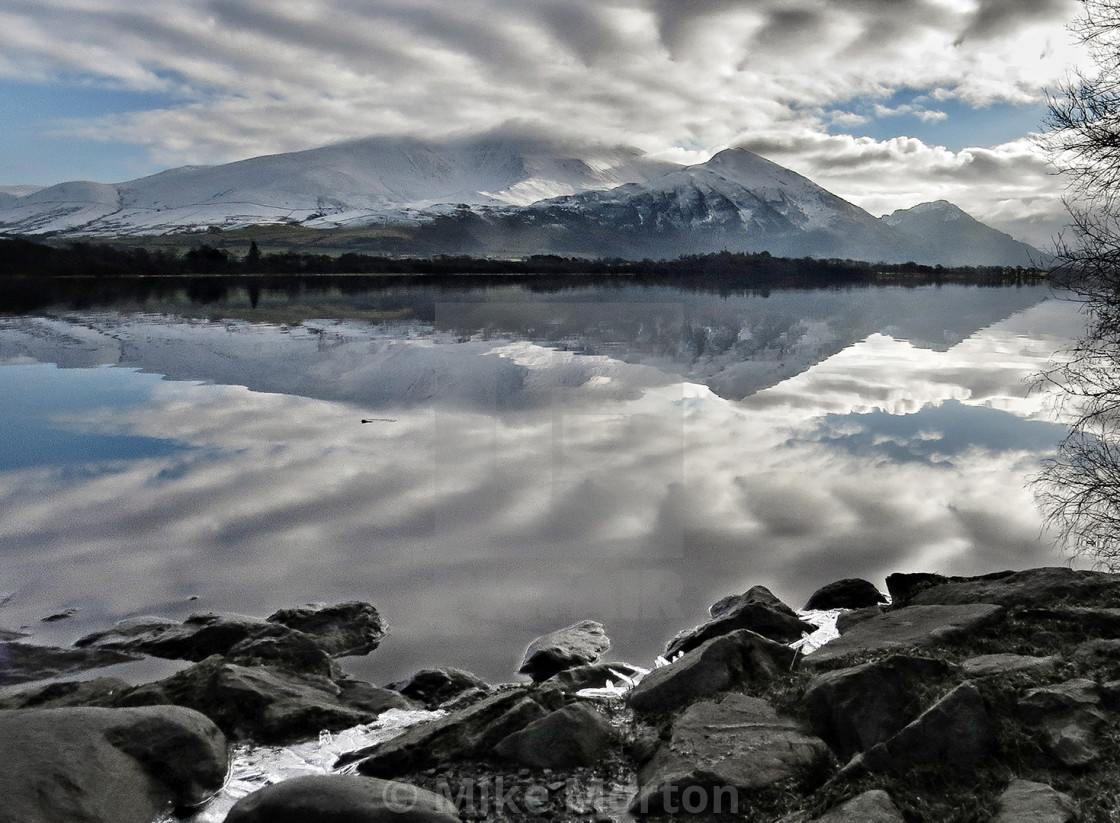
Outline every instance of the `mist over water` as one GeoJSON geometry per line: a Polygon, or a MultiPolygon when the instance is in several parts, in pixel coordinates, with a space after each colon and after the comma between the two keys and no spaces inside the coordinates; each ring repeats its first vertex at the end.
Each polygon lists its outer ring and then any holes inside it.
{"type": "Polygon", "coordinates": [[[510,679],[526,643],[543,632],[588,617],[606,623],[615,658],[647,665],[676,631],[700,621],[716,598],[761,583],[798,608],[815,588],[840,577],[863,576],[879,585],[890,571],[978,572],[1060,562],[1025,485],[1065,432],[1046,393],[1030,390],[1029,379],[1082,330],[1076,308],[1040,287],[980,288],[958,286],[717,294],[663,287],[595,287],[540,293],[515,285],[478,289],[392,288],[340,293],[243,294],[234,288],[217,300],[172,299],[82,310],[59,307],[0,319],[0,414],[8,442],[0,466],[0,591],[15,594],[0,612],[0,626],[31,625],[36,641],[65,643],[126,616],[220,610],[262,615],[301,602],[364,599],[375,603],[390,624],[390,635],[372,656],[346,663],[354,674],[383,683],[427,665],[456,665],[497,681],[510,679]],[[38,618],[71,606],[80,610],[73,619],[45,625],[38,618]]]}

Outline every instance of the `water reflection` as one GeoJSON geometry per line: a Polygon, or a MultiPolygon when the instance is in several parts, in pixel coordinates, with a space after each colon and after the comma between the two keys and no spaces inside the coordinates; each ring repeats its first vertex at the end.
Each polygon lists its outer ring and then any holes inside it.
{"type": "Polygon", "coordinates": [[[375,680],[388,680],[429,664],[456,664],[497,680],[508,678],[526,641],[558,624],[587,617],[605,621],[619,655],[646,663],[675,630],[698,620],[716,597],[762,582],[798,607],[814,588],[835,578],[921,568],[961,573],[1055,562],[1024,481],[1062,436],[1042,395],[1030,395],[1026,382],[1078,328],[1075,310],[1037,290],[947,288],[732,296],[642,290],[621,301],[618,289],[534,300],[525,292],[463,294],[433,310],[433,320],[330,318],[295,325],[132,312],[52,313],[0,321],[0,358],[12,363],[42,362],[83,368],[17,365],[0,369],[13,398],[0,412],[14,418],[33,401],[17,370],[36,369],[70,380],[71,407],[50,419],[71,437],[126,437],[150,450],[122,456],[111,472],[76,476],[54,449],[0,472],[0,537],[5,553],[0,589],[17,591],[2,621],[25,623],[63,607],[80,607],[77,622],[36,627],[39,637],[68,640],[86,628],[140,612],[180,616],[205,608],[259,613],[308,600],[371,599],[387,614],[393,633],[380,650],[351,668],[375,680]]]}

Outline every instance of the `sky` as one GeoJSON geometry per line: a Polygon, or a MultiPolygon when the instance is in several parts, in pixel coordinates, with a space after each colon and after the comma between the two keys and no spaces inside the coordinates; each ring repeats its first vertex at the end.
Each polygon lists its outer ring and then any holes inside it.
{"type": "Polygon", "coordinates": [[[1017,237],[1043,244],[1064,224],[1063,185],[1032,138],[1045,114],[1046,92],[1087,58],[1067,29],[1079,6],[1077,0],[403,0],[169,0],[139,5],[131,0],[4,0],[0,22],[0,186],[84,179],[117,183],[179,165],[218,163],[374,135],[448,136],[531,126],[582,144],[624,144],[679,162],[701,162],[722,148],[741,145],[788,167],[876,214],[944,198],[1017,237]]]}

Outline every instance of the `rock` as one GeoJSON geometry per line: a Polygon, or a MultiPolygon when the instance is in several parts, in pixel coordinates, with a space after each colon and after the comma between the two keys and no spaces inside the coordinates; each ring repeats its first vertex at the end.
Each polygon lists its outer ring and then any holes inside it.
{"type": "Polygon", "coordinates": [[[1028,621],[1060,621],[1069,624],[1084,633],[1104,637],[1120,637],[1120,608],[1069,607],[1023,609],[1019,614],[1022,619],[1028,621]]]}
{"type": "Polygon", "coordinates": [[[379,687],[367,682],[345,676],[333,680],[334,685],[339,689],[338,700],[345,706],[375,715],[379,715],[389,709],[419,709],[421,705],[392,689],[379,687]]]}
{"type": "Polygon", "coordinates": [[[326,651],[333,657],[365,655],[377,648],[386,633],[385,625],[376,608],[368,603],[357,600],[334,605],[312,604],[298,608],[281,610],[266,618],[267,622],[279,624],[311,636],[326,651]]]}
{"type": "Polygon", "coordinates": [[[804,610],[826,610],[839,608],[850,609],[858,609],[876,606],[887,602],[887,598],[883,596],[873,584],[866,580],[858,578],[847,578],[829,584],[815,591],[804,606],[804,610]]]}
{"type": "Polygon", "coordinates": [[[413,771],[442,766],[455,760],[489,757],[497,743],[548,713],[531,697],[527,689],[513,689],[497,693],[468,708],[424,724],[411,727],[401,735],[386,742],[345,754],[336,765],[340,766],[359,761],[358,770],[365,775],[387,778],[413,771]]]}
{"type": "Polygon", "coordinates": [[[1073,803],[1070,797],[1055,790],[1046,784],[1017,779],[1011,783],[998,800],[998,812],[992,823],[1068,823],[1075,819],[1073,803]]]}
{"type": "Polygon", "coordinates": [[[51,678],[73,675],[85,671],[137,660],[137,656],[116,651],[106,650],[63,649],[13,641],[0,642],[0,686],[13,685],[51,678]]]}
{"type": "Polygon", "coordinates": [[[845,634],[854,626],[864,621],[880,615],[884,613],[884,608],[877,606],[872,606],[843,612],[837,616],[836,627],[839,634],[845,634]]]}
{"type": "Polygon", "coordinates": [[[998,620],[1004,612],[1003,607],[989,604],[967,604],[960,605],[910,606],[890,611],[861,622],[839,637],[801,659],[801,666],[813,669],[826,667],[853,655],[874,652],[906,651],[929,646],[965,634],[971,633],[998,620]]]}
{"type": "Polygon", "coordinates": [[[413,675],[409,680],[391,684],[388,687],[411,699],[418,701],[429,709],[434,709],[470,690],[478,690],[489,692],[492,687],[473,673],[454,668],[443,668],[422,670],[413,675]]]}
{"type": "Polygon", "coordinates": [[[950,578],[938,585],[933,585],[913,595],[908,601],[908,605],[952,605],[974,603],[989,603],[1008,606],[1042,606],[1065,600],[1083,601],[1087,598],[1105,595],[1120,596],[1120,576],[1099,572],[1074,570],[1064,567],[1048,567],[1014,572],[1005,572],[968,578],[950,578]]]}
{"type": "Polygon", "coordinates": [[[1099,638],[1087,641],[1077,646],[1072,655],[1072,659],[1097,665],[1106,662],[1120,659],[1120,639],[1107,639],[1099,638]]]}
{"type": "Polygon", "coordinates": [[[893,802],[889,794],[882,790],[869,790],[830,810],[820,817],[815,819],[812,823],[905,823],[903,816],[893,802]]]}
{"type": "Polygon", "coordinates": [[[56,622],[70,618],[79,612],[76,608],[68,608],[41,618],[41,622],[56,622]]]}
{"type": "Polygon", "coordinates": [[[561,671],[575,666],[594,663],[611,647],[602,623],[586,620],[537,638],[528,646],[518,673],[529,675],[535,683],[546,680],[561,671]]]}
{"type": "Polygon", "coordinates": [[[890,739],[855,757],[840,773],[839,778],[851,778],[870,772],[884,772],[903,773],[914,767],[933,765],[945,765],[960,773],[967,773],[990,756],[995,740],[993,725],[979,691],[971,681],[966,681],[954,689],[890,739]]]}
{"type": "Polygon", "coordinates": [[[16,631],[0,628],[0,641],[7,641],[16,640],[30,636],[27,632],[16,631]]]}
{"type": "Polygon", "coordinates": [[[743,594],[724,597],[711,606],[709,610],[710,617],[716,618],[733,611],[740,606],[748,604],[759,604],[767,606],[790,617],[797,618],[797,613],[790,607],[773,594],[770,590],[763,586],[754,586],[743,594]]]}
{"type": "Polygon", "coordinates": [[[236,739],[248,739],[263,743],[285,743],[316,735],[321,730],[336,731],[371,721],[388,708],[411,708],[413,704],[394,692],[365,684],[385,699],[374,708],[365,695],[346,703],[347,690],[327,678],[290,672],[265,666],[247,667],[229,663],[219,656],[215,656],[161,681],[138,687],[122,696],[117,705],[149,705],[172,704],[190,707],[209,717],[228,735],[236,739]]]}
{"type": "Polygon", "coordinates": [[[183,708],[167,706],[138,709],[75,708],[33,709],[0,712],[0,791],[4,799],[0,812],[2,823],[58,823],[62,821],[93,823],[150,823],[176,807],[188,808],[197,805],[222,786],[227,772],[226,741],[216,727],[200,714],[183,708]]]}
{"type": "Polygon", "coordinates": [[[113,649],[128,652],[146,654],[162,658],[201,661],[215,654],[226,655],[234,646],[247,640],[274,637],[290,634],[290,629],[247,616],[205,613],[193,615],[181,623],[158,617],[136,617],[119,622],[112,629],[83,636],[74,645],[80,648],[113,649]]]}
{"type": "Polygon", "coordinates": [[[780,715],[764,700],[739,694],[729,694],[720,702],[702,702],[692,705],[673,723],[670,737],[639,773],[639,790],[630,808],[633,813],[717,812],[737,810],[738,793],[762,790],[793,777],[806,766],[827,755],[827,748],[823,741],[808,734],[797,721],[780,715]]]}
{"type": "Polygon", "coordinates": [[[897,654],[883,660],[825,673],[814,678],[806,688],[804,699],[813,733],[825,740],[836,754],[843,760],[888,740],[921,714],[920,691],[932,679],[946,677],[953,668],[943,661],[897,654]]]}
{"type": "Polygon", "coordinates": [[[0,690],[0,709],[47,708],[57,708],[96,705],[105,706],[112,705],[115,699],[132,688],[128,683],[117,678],[103,677],[85,681],[66,681],[31,687],[7,687],[0,690]]]}
{"type": "Polygon", "coordinates": [[[1003,653],[978,656],[965,660],[962,664],[962,670],[968,678],[975,678],[1023,672],[1053,672],[1061,662],[1061,658],[1054,656],[1042,657],[1003,653]]]}
{"type": "Polygon", "coordinates": [[[341,671],[334,659],[309,636],[297,631],[292,631],[276,636],[249,637],[233,645],[224,655],[229,662],[247,666],[267,665],[329,678],[340,676],[341,671]]]}
{"type": "Polygon", "coordinates": [[[623,682],[625,678],[634,679],[644,674],[644,669],[625,663],[613,662],[590,664],[567,669],[555,675],[545,682],[556,686],[567,692],[574,692],[588,688],[604,688],[608,682],[616,684],[623,682]]]}
{"type": "Polygon", "coordinates": [[[734,687],[765,683],[790,670],[796,657],[795,651],[747,630],[740,630],[708,641],[669,665],[652,671],[633,689],[626,694],[626,701],[635,712],[648,714],[679,709],[697,700],[710,697],[734,687]]]}
{"type": "Polygon", "coordinates": [[[757,591],[763,587],[756,587],[720,610],[718,616],[699,626],[678,633],[667,646],[665,656],[670,659],[679,653],[685,653],[716,637],[738,630],[747,629],[774,641],[782,643],[789,643],[815,631],[816,627],[802,620],[787,606],[778,601],[776,606],[770,600],[777,600],[763,588],[764,596],[757,591]]]}
{"type": "Polygon", "coordinates": [[[1078,679],[1030,690],[1017,703],[1021,716],[1025,722],[1035,725],[1040,730],[1046,750],[1065,766],[1075,768],[1088,765],[1099,759],[1101,752],[1096,743],[1097,734],[1106,718],[1100,707],[1101,700],[1096,683],[1086,679],[1078,679]]]}
{"type": "Polygon", "coordinates": [[[947,583],[952,579],[961,580],[966,578],[950,578],[939,574],[929,573],[892,573],[884,579],[893,605],[899,607],[907,605],[914,596],[927,589],[947,583]]]}
{"type": "Polygon", "coordinates": [[[530,723],[524,728],[506,737],[495,746],[494,753],[500,758],[518,765],[541,769],[569,769],[595,766],[616,738],[613,728],[603,715],[584,703],[573,703],[530,723]]]}
{"type": "Polygon", "coordinates": [[[459,823],[457,808],[449,799],[410,784],[359,776],[331,774],[295,777],[259,790],[239,800],[228,813],[225,823],[459,823]]]}

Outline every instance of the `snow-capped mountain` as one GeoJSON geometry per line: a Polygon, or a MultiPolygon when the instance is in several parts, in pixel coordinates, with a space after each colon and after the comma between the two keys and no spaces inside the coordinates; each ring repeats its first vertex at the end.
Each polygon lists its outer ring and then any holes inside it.
{"type": "Polygon", "coordinates": [[[0,229],[12,233],[35,234],[58,233],[109,236],[164,233],[211,226],[226,227],[293,221],[316,227],[417,219],[415,213],[445,204],[524,204],[545,198],[654,178],[676,166],[650,159],[635,149],[586,145],[574,154],[547,137],[528,133],[507,133],[439,143],[403,138],[376,137],[299,152],[265,156],[218,166],[179,168],[120,184],[77,182],[52,186],[14,200],[0,201],[0,229]]]}
{"type": "Polygon", "coordinates": [[[880,219],[887,224],[925,244],[943,265],[1008,265],[1037,266],[1046,264],[1046,256],[1038,250],[978,221],[956,206],[944,200],[940,200],[896,211],[880,219]]]}
{"type": "Polygon", "coordinates": [[[598,146],[569,147],[540,133],[508,131],[441,143],[405,138],[371,138],[299,152],[266,156],[213,167],[184,167],[120,184],[70,182],[36,190],[0,189],[0,231],[14,234],[113,237],[285,223],[320,229],[359,229],[356,251],[421,255],[436,253],[515,256],[543,253],[629,257],[671,257],[723,250],[895,262],[1028,265],[1042,257],[1034,249],[976,221],[949,203],[926,204],[879,219],[796,173],[743,149],[727,149],[701,164],[685,167],[654,160],[634,149],[598,146]]]}

